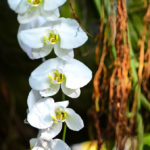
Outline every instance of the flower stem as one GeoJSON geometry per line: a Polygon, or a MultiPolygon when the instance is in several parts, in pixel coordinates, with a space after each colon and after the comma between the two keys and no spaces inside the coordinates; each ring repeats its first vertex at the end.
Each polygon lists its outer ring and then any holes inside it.
{"type": "Polygon", "coordinates": [[[62,91],[62,101],[66,100],[65,99],[65,95],[62,91]]]}
{"type": "Polygon", "coordinates": [[[66,122],[64,125],[63,135],[62,139],[65,143],[66,136],[66,133],[67,129],[66,122]]]}
{"type": "MultiPolygon", "coordinates": [[[[62,139],[65,143],[66,136],[66,134],[67,128],[66,123],[64,123],[64,126],[62,139]]],[[[62,91],[62,101],[66,100],[65,99],[65,95],[62,91]]]]}

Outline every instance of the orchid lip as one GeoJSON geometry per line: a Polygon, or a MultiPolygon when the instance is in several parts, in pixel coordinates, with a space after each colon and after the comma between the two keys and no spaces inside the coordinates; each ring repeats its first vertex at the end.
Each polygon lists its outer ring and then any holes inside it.
{"type": "Polygon", "coordinates": [[[50,30],[49,35],[48,36],[44,35],[43,37],[44,41],[45,44],[49,44],[54,45],[60,41],[59,33],[58,35],[57,32],[53,30],[50,30]]]}
{"type": "Polygon", "coordinates": [[[55,111],[56,116],[57,120],[61,121],[65,121],[67,117],[67,113],[61,108],[57,108],[55,111]]]}
{"type": "Polygon", "coordinates": [[[67,118],[68,115],[67,114],[63,108],[56,108],[55,112],[55,116],[51,116],[53,121],[53,123],[64,122],[67,118]]]}
{"type": "Polygon", "coordinates": [[[61,70],[55,69],[48,75],[48,76],[50,80],[51,83],[54,84],[60,84],[64,82],[65,80],[65,76],[62,72],[61,70]]]}

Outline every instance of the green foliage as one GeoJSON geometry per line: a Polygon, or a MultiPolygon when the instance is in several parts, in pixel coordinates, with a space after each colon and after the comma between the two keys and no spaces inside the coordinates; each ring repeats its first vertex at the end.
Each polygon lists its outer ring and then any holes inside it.
{"type": "Polygon", "coordinates": [[[150,146],[150,134],[146,134],[144,137],[143,141],[144,145],[150,146]]]}
{"type": "MultiPolygon", "coordinates": [[[[130,74],[132,78],[132,87],[130,96],[130,100],[128,108],[128,112],[127,114],[130,119],[133,114],[135,116],[136,120],[136,127],[138,146],[138,150],[146,150],[150,149],[150,136],[149,134],[145,136],[144,137],[145,132],[144,127],[145,129],[145,122],[144,118],[146,114],[145,111],[148,111],[147,115],[150,116],[148,113],[150,112],[150,103],[145,94],[143,91],[142,86],[139,82],[138,79],[139,57],[139,53],[140,49],[139,44],[138,45],[140,39],[142,38],[144,26],[144,17],[146,13],[148,6],[148,0],[137,0],[139,1],[133,0],[128,0],[127,3],[128,23],[128,39],[130,51],[130,74]],[[133,102],[133,101],[137,101],[136,105],[137,109],[135,110],[134,114],[130,113],[131,106],[133,102]]],[[[105,21],[106,25],[109,21],[110,11],[110,1],[105,0],[104,3],[105,9],[104,7],[105,17],[105,21]]],[[[103,0],[96,1],[96,0],[94,2],[98,12],[100,14],[101,18],[100,23],[102,20],[102,11],[103,13],[102,6],[103,0]]],[[[115,47],[111,47],[112,54],[114,59],[116,59],[116,51],[115,47]]],[[[116,12],[117,14],[116,7],[116,2],[115,0],[113,5],[116,12]]],[[[146,36],[145,47],[145,51],[147,48],[147,38],[146,36]]],[[[107,61],[112,61],[109,59],[107,59],[107,61]]]]}
{"type": "Polygon", "coordinates": [[[99,0],[94,0],[95,5],[97,10],[100,16],[101,8],[101,1],[99,0]]]}
{"type": "Polygon", "coordinates": [[[138,150],[143,150],[143,139],[144,133],[143,120],[141,114],[138,113],[137,116],[136,120],[137,118],[137,128],[138,136],[137,134],[138,142],[138,150]]]}

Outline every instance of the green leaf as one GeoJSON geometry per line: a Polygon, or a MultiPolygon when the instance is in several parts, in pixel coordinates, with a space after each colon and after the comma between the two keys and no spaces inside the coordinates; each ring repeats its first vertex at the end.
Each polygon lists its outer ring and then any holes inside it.
{"type": "Polygon", "coordinates": [[[140,95],[141,99],[141,102],[144,107],[149,111],[150,111],[150,104],[146,97],[142,94],[140,95]]]}
{"type": "Polygon", "coordinates": [[[99,0],[94,0],[94,2],[98,12],[99,12],[99,16],[100,15],[101,5],[101,1],[99,0]]]}
{"type": "Polygon", "coordinates": [[[133,78],[133,83],[135,86],[138,82],[138,76],[136,66],[137,68],[137,60],[134,53],[131,42],[130,32],[129,25],[128,26],[128,38],[130,50],[130,59],[131,57],[130,62],[130,71],[133,78]]]}
{"type": "Polygon", "coordinates": [[[150,146],[150,134],[146,134],[144,137],[143,141],[144,145],[150,146]]]}
{"type": "Polygon", "coordinates": [[[138,136],[137,134],[138,142],[138,150],[143,150],[143,149],[144,143],[143,145],[144,141],[143,143],[144,139],[143,140],[144,135],[144,130],[143,121],[142,117],[140,113],[138,113],[136,117],[137,124],[137,128],[138,136]]]}

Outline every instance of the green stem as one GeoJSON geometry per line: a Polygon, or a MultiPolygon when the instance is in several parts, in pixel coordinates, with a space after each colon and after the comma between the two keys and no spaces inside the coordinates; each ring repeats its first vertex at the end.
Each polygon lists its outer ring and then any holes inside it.
{"type": "Polygon", "coordinates": [[[62,139],[65,143],[66,136],[66,133],[67,129],[66,122],[64,125],[63,135],[62,139]]]}
{"type": "Polygon", "coordinates": [[[99,12],[100,17],[101,15],[101,4],[100,0],[94,0],[94,2],[98,12],[99,12]]]}
{"type": "Polygon", "coordinates": [[[141,97],[139,98],[141,98],[141,102],[144,107],[149,111],[150,111],[150,104],[146,97],[142,94],[141,93],[141,97]]]}
{"type": "Polygon", "coordinates": [[[136,117],[137,122],[137,126],[138,136],[137,134],[138,142],[138,150],[143,150],[143,144],[144,130],[143,121],[142,117],[140,113],[137,113],[137,117],[136,115],[137,119],[136,117]]]}
{"type": "Polygon", "coordinates": [[[112,53],[115,60],[116,60],[116,56],[117,57],[115,45],[112,45],[112,53]]]}
{"type": "Polygon", "coordinates": [[[65,99],[65,95],[62,91],[62,101],[66,100],[65,99]]]}
{"type": "Polygon", "coordinates": [[[130,50],[130,68],[131,74],[133,78],[133,86],[135,86],[138,82],[138,78],[137,67],[136,67],[138,62],[134,53],[134,51],[132,47],[130,34],[129,25],[128,26],[128,39],[130,50]]]}
{"type": "MultiPolygon", "coordinates": [[[[66,136],[66,134],[67,128],[66,123],[64,123],[63,135],[62,139],[65,143],[66,136]]],[[[62,91],[62,101],[66,100],[65,99],[65,95],[62,91]]]]}

